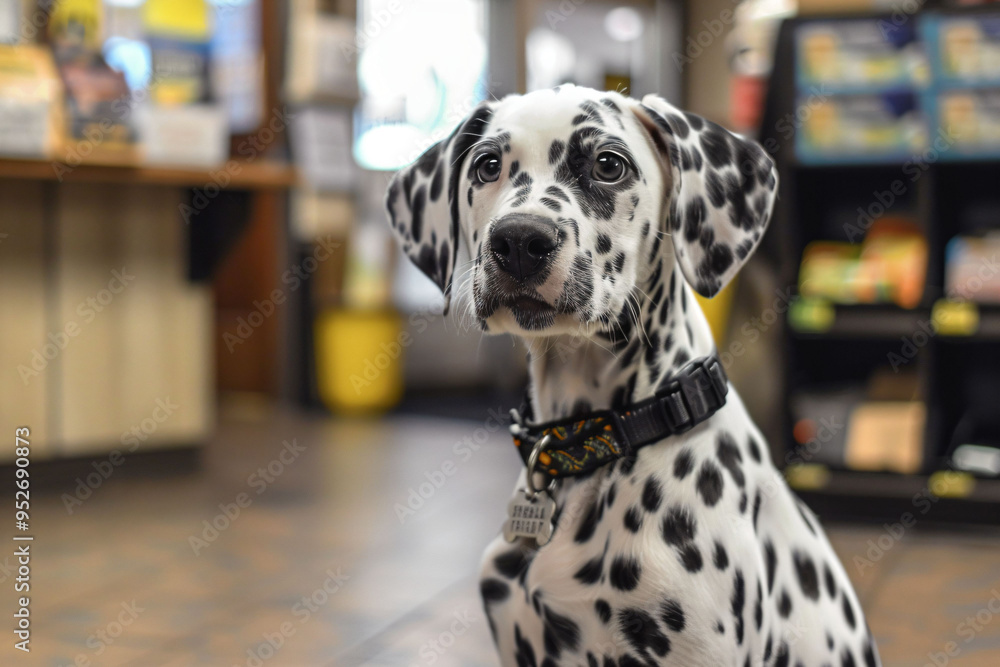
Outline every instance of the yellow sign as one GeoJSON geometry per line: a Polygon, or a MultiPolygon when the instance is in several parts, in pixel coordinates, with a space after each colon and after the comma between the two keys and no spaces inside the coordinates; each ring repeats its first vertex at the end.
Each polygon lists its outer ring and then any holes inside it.
{"type": "Polygon", "coordinates": [[[939,471],[931,474],[928,486],[929,490],[935,495],[942,498],[964,498],[970,496],[975,486],[975,478],[969,473],[953,471],[939,471]]]}
{"type": "Polygon", "coordinates": [[[939,299],[934,305],[932,312],[932,324],[936,332],[945,336],[971,336],[977,332],[979,324],[979,316],[978,309],[975,303],[967,301],[954,301],[946,299],[939,299]]]}
{"type": "Polygon", "coordinates": [[[830,476],[829,470],[825,465],[819,464],[794,464],[788,466],[784,472],[787,481],[790,486],[799,490],[816,490],[824,488],[829,482],[830,476]]]}

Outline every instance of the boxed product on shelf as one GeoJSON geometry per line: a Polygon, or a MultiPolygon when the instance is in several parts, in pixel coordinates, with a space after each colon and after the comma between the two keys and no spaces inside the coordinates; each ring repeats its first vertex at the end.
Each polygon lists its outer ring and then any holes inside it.
{"type": "Polygon", "coordinates": [[[940,90],[933,97],[935,124],[941,128],[942,135],[949,143],[947,149],[940,152],[942,159],[956,159],[969,156],[1000,155],[1000,87],[984,89],[967,88],[940,90]]]}
{"type": "Polygon", "coordinates": [[[951,239],[946,248],[945,287],[948,297],[987,304],[1000,304],[1000,271],[997,266],[1000,259],[1000,232],[994,232],[981,237],[957,236],[951,239]]]}
{"type": "Polygon", "coordinates": [[[922,464],[923,435],[926,419],[926,406],[921,401],[871,401],[859,405],[852,411],[847,433],[846,460],[848,467],[855,470],[882,471],[886,470],[906,474],[918,473],[922,464]]]}
{"type": "MultiPolygon", "coordinates": [[[[169,106],[145,105],[135,114],[141,134],[143,162],[153,165],[188,167],[215,167],[224,163],[229,155],[229,129],[226,110],[220,106],[209,104],[194,104],[169,106]]],[[[240,156],[241,160],[251,156],[240,156]]]]}
{"type": "Polygon", "coordinates": [[[986,14],[958,16],[931,13],[924,16],[921,23],[922,31],[930,53],[935,81],[946,84],[965,84],[981,82],[990,82],[1000,84],[1000,14],[986,14]]]}
{"type": "Polygon", "coordinates": [[[928,79],[926,61],[914,22],[908,22],[887,31],[878,18],[859,20],[845,20],[808,22],[796,30],[797,62],[797,82],[800,94],[816,87],[833,93],[838,90],[853,91],[881,90],[891,86],[906,87],[923,84],[928,79]]]}
{"type": "Polygon", "coordinates": [[[830,95],[819,98],[800,98],[798,108],[809,112],[800,114],[801,126],[796,134],[796,152],[799,159],[806,163],[816,163],[861,160],[883,160],[907,157],[924,149],[928,142],[926,118],[914,91],[898,91],[852,95],[830,95]]]}
{"type": "Polygon", "coordinates": [[[866,303],[893,303],[904,308],[914,308],[919,304],[923,296],[928,255],[927,241],[915,223],[907,218],[888,216],[876,221],[861,244],[830,241],[815,241],[807,245],[803,253],[799,276],[799,293],[805,297],[820,297],[841,304],[866,303]]]}
{"type": "Polygon", "coordinates": [[[68,57],[57,54],[58,68],[64,82],[67,107],[67,119],[64,155],[57,156],[71,163],[78,161],[128,163],[136,160],[138,136],[134,118],[131,113],[132,103],[131,94],[123,74],[110,68],[100,55],[82,52],[68,57]]]}
{"type": "Polygon", "coordinates": [[[792,436],[799,448],[794,462],[823,464],[836,468],[844,468],[846,456],[846,424],[855,405],[864,400],[863,388],[850,386],[841,388],[796,392],[791,399],[791,409],[793,424],[792,436]]]}
{"type": "Polygon", "coordinates": [[[24,45],[20,46],[0,46],[0,155],[40,158],[46,157],[54,153],[60,141],[64,119],[62,86],[50,51],[43,46],[24,45]]]}

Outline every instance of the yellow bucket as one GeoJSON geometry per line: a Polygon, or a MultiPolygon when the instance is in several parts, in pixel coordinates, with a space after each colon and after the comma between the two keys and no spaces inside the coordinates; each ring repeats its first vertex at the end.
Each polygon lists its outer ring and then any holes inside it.
{"type": "Polygon", "coordinates": [[[402,358],[409,337],[402,329],[402,320],[398,313],[388,310],[365,310],[327,309],[318,316],[315,325],[317,380],[320,396],[326,406],[333,411],[343,413],[383,412],[396,405],[402,397],[403,388],[402,358]]]}

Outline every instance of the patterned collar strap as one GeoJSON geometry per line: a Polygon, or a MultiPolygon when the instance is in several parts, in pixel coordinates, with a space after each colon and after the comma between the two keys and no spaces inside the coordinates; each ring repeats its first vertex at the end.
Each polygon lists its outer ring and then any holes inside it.
{"type": "Polygon", "coordinates": [[[515,444],[526,466],[536,445],[545,438],[536,456],[535,471],[553,478],[569,477],[588,473],[620,458],[633,456],[639,448],[687,431],[710,417],[725,404],[728,387],[727,376],[715,354],[689,362],[673,375],[667,386],[652,397],[619,409],[598,411],[582,416],[536,425],[524,424],[516,410],[511,430],[515,444]]]}

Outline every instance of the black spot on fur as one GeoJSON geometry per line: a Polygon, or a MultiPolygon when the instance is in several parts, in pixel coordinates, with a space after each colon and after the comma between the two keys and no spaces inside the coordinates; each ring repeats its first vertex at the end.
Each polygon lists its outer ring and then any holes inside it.
{"type": "Polygon", "coordinates": [[[604,556],[602,555],[590,560],[583,564],[578,571],[574,574],[574,578],[584,584],[592,585],[598,582],[601,576],[603,570],[604,556]]]}
{"type": "Polygon", "coordinates": [[[612,240],[607,234],[599,233],[597,239],[597,252],[600,254],[605,254],[611,251],[612,245],[612,240]]]}
{"type": "Polygon", "coordinates": [[[443,187],[443,178],[445,169],[440,162],[435,170],[431,185],[430,194],[430,198],[432,202],[436,202],[440,197],[443,187]]]}
{"type": "Polygon", "coordinates": [[[716,173],[710,170],[705,174],[705,190],[713,207],[720,208],[724,207],[726,194],[724,186],[721,180],[716,173]]]}
{"type": "Polygon", "coordinates": [[[509,579],[513,579],[519,576],[527,569],[530,564],[533,553],[523,549],[516,548],[499,555],[494,559],[494,565],[500,574],[509,579]]]}
{"type": "Polygon", "coordinates": [[[734,157],[730,146],[728,133],[719,126],[712,123],[700,136],[700,141],[703,153],[711,165],[718,168],[730,163],[734,157]]]}
{"type": "Polygon", "coordinates": [[[832,572],[828,564],[824,564],[823,568],[824,572],[824,577],[827,593],[831,599],[835,599],[837,591],[836,583],[832,572]]]}
{"type": "Polygon", "coordinates": [[[723,483],[721,473],[718,467],[710,461],[705,461],[701,467],[697,479],[696,487],[698,492],[707,506],[714,507],[718,502],[722,495],[723,483]]]}
{"type": "Polygon", "coordinates": [[[760,580],[758,577],[756,586],[757,590],[757,594],[754,613],[755,629],[759,632],[762,626],[763,616],[763,593],[760,580]]]}
{"type": "Polygon", "coordinates": [[[543,635],[546,653],[555,658],[559,658],[562,650],[576,651],[579,645],[580,635],[579,626],[571,619],[556,613],[550,607],[544,607],[543,635]]]}
{"type": "Polygon", "coordinates": [[[671,647],[669,639],[661,632],[655,620],[643,610],[635,608],[627,608],[619,611],[618,616],[619,629],[634,650],[641,654],[647,655],[650,650],[658,656],[662,657],[668,654],[671,647]]]}
{"type": "Polygon", "coordinates": [[[743,488],[745,484],[744,474],[742,468],[742,455],[731,435],[727,433],[720,433],[717,444],[717,455],[719,460],[729,473],[735,482],[739,487],[743,488]]]}
{"type": "Polygon", "coordinates": [[[863,655],[866,667],[876,667],[877,663],[873,646],[870,641],[866,641],[863,652],[863,655]]]}
{"type": "Polygon", "coordinates": [[[842,605],[844,617],[850,628],[855,630],[856,626],[856,619],[852,605],[846,592],[842,592],[842,605]]]}
{"type": "Polygon", "coordinates": [[[561,159],[566,146],[564,142],[559,140],[554,140],[550,146],[548,154],[548,160],[550,165],[553,165],[561,159]]]}
{"type": "Polygon", "coordinates": [[[613,587],[625,591],[631,591],[637,587],[641,574],[641,567],[635,559],[627,556],[618,556],[612,561],[609,573],[610,582],[613,587]]]}
{"type": "Polygon", "coordinates": [[[766,539],[763,546],[767,576],[767,589],[769,594],[772,593],[775,581],[776,563],[776,553],[773,544],[770,539],[766,539]]]}
{"type": "Polygon", "coordinates": [[[669,509],[665,514],[662,525],[662,531],[663,539],[669,544],[676,547],[682,547],[695,538],[696,526],[692,514],[688,508],[683,506],[676,506],[669,509]]]}
{"type": "Polygon", "coordinates": [[[778,613],[782,618],[787,619],[791,613],[792,603],[787,591],[786,592],[783,588],[779,596],[778,607],[778,613]]]}
{"type": "Polygon", "coordinates": [[[548,208],[556,212],[561,212],[562,207],[560,203],[557,201],[548,197],[542,197],[538,201],[548,208]]]}
{"type": "Polygon", "coordinates": [[[716,541],[714,546],[713,561],[717,569],[723,571],[728,567],[729,561],[728,555],[723,545],[718,541],[716,541]]]}
{"type": "Polygon", "coordinates": [[[778,647],[775,658],[774,667],[788,667],[790,658],[788,645],[783,641],[778,647]]]}
{"type": "Polygon", "coordinates": [[[793,561],[798,581],[803,594],[808,598],[815,601],[819,599],[819,582],[816,568],[814,562],[808,555],[798,551],[793,551],[793,561]]]}
{"type": "Polygon", "coordinates": [[[485,602],[489,603],[502,601],[508,598],[510,590],[508,584],[495,578],[486,578],[480,582],[480,593],[485,602]]]}
{"type": "Polygon", "coordinates": [[[754,529],[756,530],[759,513],[760,508],[762,499],[761,494],[759,488],[755,494],[753,506],[752,521],[754,529]]]}
{"type": "Polygon", "coordinates": [[[662,492],[659,482],[651,476],[646,481],[642,495],[642,504],[645,509],[650,512],[654,512],[658,510],[662,499],[662,492]]]}
{"type": "Polygon", "coordinates": [[[626,528],[633,533],[637,533],[641,527],[643,522],[641,511],[635,506],[631,506],[625,513],[623,521],[626,528]]]}
{"type": "Polygon", "coordinates": [[[734,617],[737,643],[742,646],[744,631],[744,622],[743,615],[746,599],[745,582],[743,574],[741,570],[737,569],[734,576],[733,591],[731,597],[731,610],[734,617]]]}
{"type": "Polygon", "coordinates": [[[602,599],[595,600],[595,610],[600,619],[606,624],[610,621],[611,615],[611,609],[608,603],[602,599]]]}
{"type": "Polygon", "coordinates": [[[671,630],[675,632],[680,632],[684,630],[686,623],[684,611],[679,602],[668,599],[661,603],[660,612],[661,618],[666,626],[671,630]]]}
{"type": "Polygon", "coordinates": [[[689,450],[683,449],[678,454],[674,460],[673,471],[674,477],[679,480],[682,480],[690,473],[693,468],[693,458],[689,450]]]}
{"type": "Polygon", "coordinates": [[[413,238],[416,242],[420,242],[422,238],[423,224],[423,217],[425,202],[426,190],[424,186],[420,186],[413,197],[411,207],[411,231],[413,238]]]}
{"type": "Polygon", "coordinates": [[[595,531],[597,523],[600,519],[599,514],[599,503],[594,502],[589,508],[586,514],[580,524],[574,538],[577,543],[584,543],[591,539],[595,531]]]}
{"type": "Polygon", "coordinates": [[[685,240],[692,242],[699,238],[706,215],[706,210],[704,201],[702,197],[696,196],[687,203],[684,213],[683,227],[685,240]]]}
{"type": "Polygon", "coordinates": [[[545,191],[545,194],[563,202],[568,203],[571,201],[569,197],[562,189],[557,186],[552,185],[547,187],[545,191]]]}
{"type": "Polygon", "coordinates": [[[514,627],[515,643],[515,659],[518,667],[536,667],[537,664],[534,650],[530,642],[524,639],[522,635],[518,624],[516,622],[514,627]]]}
{"type": "Polygon", "coordinates": [[[703,559],[700,550],[693,544],[687,544],[680,549],[679,557],[682,564],[688,572],[694,573],[700,571],[703,567],[703,559]]]}
{"type": "Polygon", "coordinates": [[[760,463],[761,461],[761,455],[760,448],[758,444],[755,439],[751,436],[748,442],[748,446],[750,453],[755,462],[760,463]]]}

